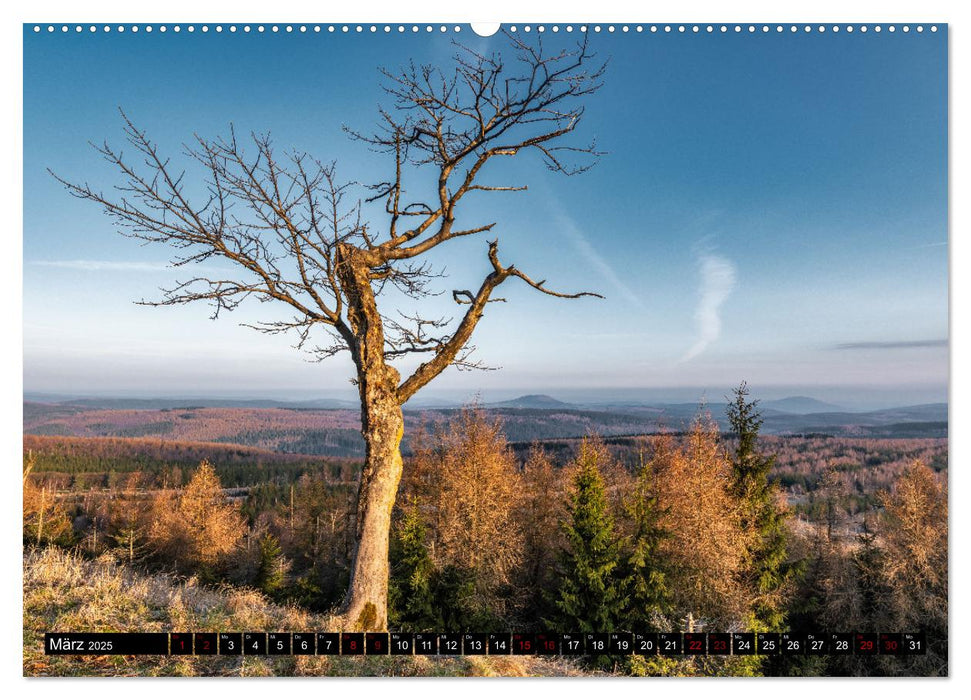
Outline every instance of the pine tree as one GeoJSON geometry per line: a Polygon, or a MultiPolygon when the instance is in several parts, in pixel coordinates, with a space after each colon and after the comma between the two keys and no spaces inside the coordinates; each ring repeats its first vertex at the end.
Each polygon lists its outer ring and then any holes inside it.
{"type": "Polygon", "coordinates": [[[391,577],[389,589],[389,617],[393,626],[401,630],[428,631],[436,628],[438,620],[432,586],[434,567],[426,545],[427,529],[416,507],[408,507],[391,541],[391,577]]]}
{"type": "Polygon", "coordinates": [[[677,622],[670,631],[678,631],[689,614],[706,629],[726,629],[741,625],[748,626],[752,598],[749,585],[740,585],[753,538],[750,530],[742,527],[739,503],[730,490],[732,468],[730,459],[721,445],[717,426],[708,414],[701,414],[694,420],[688,433],[670,448],[656,451],[654,460],[657,473],[657,492],[663,527],[670,535],[659,543],[668,574],[668,582],[677,622]]]}
{"type": "Polygon", "coordinates": [[[488,627],[504,628],[525,593],[519,589],[515,577],[522,560],[523,537],[516,517],[522,490],[515,457],[507,444],[499,422],[473,406],[462,409],[430,439],[421,433],[412,440],[414,456],[403,479],[402,490],[405,498],[412,498],[427,528],[427,547],[435,572],[433,587],[437,610],[444,615],[446,610],[462,629],[479,625],[482,632],[488,627]]]}
{"type": "Polygon", "coordinates": [[[914,462],[897,479],[891,492],[882,494],[883,515],[876,525],[882,548],[878,577],[887,588],[881,607],[884,629],[922,629],[927,635],[927,654],[908,657],[894,657],[900,663],[898,672],[910,675],[947,675],[948,659],[948,495],[946,482],[921,462],[914,462]]]}
{"type": "Polygon", "coordinates": [[[557,554],[564,544],[560,525],[565,519],[566,513],[564,469],[557,468],[541,447],[533,444],[523,465],[522,476],[522,496],[517,507],[516,520],[523,534],[523,553],[516,579],[523,594],[523,603],[519,613],[522,618],[530,620],[549,618],[554,612],[548,592],[554,587],[557,559],[557,554]]]}
{"type": "Polygon", "coordinates": [[[775,462],[775,456],[762,454],[758,444],[759,432],[763,423],[757,400],[750,400],[747,384],[743,381],[734,391],[734,395],[726,410],[737,444],[732,459],[732,489],[742,508],[742,526],[755,532],[754,544],[750,548],[746,577],[756,593],[753,610],[757,624],[766,630],[779,631],[785,626],[785,614],[782,597],[789,575],[786,564],[788,552],[786,512],[780,505],[776,487],[768,478],[775,462]]]}
{"type": "Polygon", "coordinates": [[[263,592],[272,595],[281,589],[285,582],[285,567],[282,550],[278,538],[268,532],[259,539],[259,563],[254,584],[263,592]]]}
{"type": "Polygon", "coordinates": [[[602,445],[585,440],[581,443],[564,532],[567,545],[560,556],[559,585],[555,604],[557,611],[555,626],[563,631],[584,632],[605,632],[615,629],[627,603],[618,569],[621,561],[618,543],[614,533],[613,517],[609,511],[604,483],[599,466],[605,455],[602,445]]]}
{"type": "Polygon", "coordinates": [[[876,535],[871,526],[869,517],[865,514],[861,531],[857,536],[858,546],[851,556],[856,570],[859,592],[861,622],[857,624],[858,628],[880,629],[883,622],[880,618],[886,615],[886,585],[881,575],[884,564],[884,554],[878,545],[876,535]]]}
{"type": "Polygon", "coordinates": [[[152,505],[153,521],[148,534],[150,546],[161,559],[198,574],[205,580],[213,578],[228,556],[236,550],[245,530],[245,523],[237,506],[228,500],[223,492],[219,479],[212,464],[204,460],[195,472],[187,486],[178,494],[160,493],[152,505]]]}
{"type": "Polygon", "coordinates": [[[54,496],[53,490],[42,483],[39,485],[29,476],[35,465],[35,456],[29,451],[24,457],[23,480],[23,540],[25,544],[40,546],[47,544],[55,544],[63,546],[71,544],[75,539],[71,519],[64,507],[54,496]]]}
{"type": "MultiPolygon", "coordinates": [[[[662,513],[657,492],[655,460],[647,461],[642,458],[634,491],[625,503],[625,515],[633,527],[629,549],[626,555],[626,568],[625,579],[629,597],[629,604],[625,618],[631,629],[650,630],[667,630],[665,619],[671,611],[671,605],[664,556],[660,546],[669,535],[662,522],[662,513]]],[[[661,436],[655,442],[656,455],[671,448],[670,436],[661,436]]]]}
{"type": "MultiPolygon", "coordinates": [[[[105,521],[107,539],[113,542],[116,554],[121,559],[130,563],[141,557],[146,548],[145,541],[149,525],[148,520],[148,503],[143,499],[139,498],[137,492],[143,485],[142,475],[137,471],[124,476],[124,481],[120,484],[121,490],[117,497],[105,501],[100,509],[100,517],[105,521]]],[[[123,475],[119,474],[119,482],[123,475]]]]}
{"type": "Polygon", "coordinates": [[[897,629],[915,628],[920,625],[936,624],[946,629],[947,618],[948,562],[948,516],[947,487],[930,469],[919,462],[913,462],[896,481],[892,492],[880,494],[884,512],[877,526],[885,554],[881,577],[893,589],[893,600],[889,607],[894,616],[890,623],[897,629]]]}

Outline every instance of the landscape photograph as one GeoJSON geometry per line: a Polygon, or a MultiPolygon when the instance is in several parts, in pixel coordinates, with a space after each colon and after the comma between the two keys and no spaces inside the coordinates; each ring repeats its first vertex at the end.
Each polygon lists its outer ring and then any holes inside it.
{"type": "Polygon", "coordinates": [[[367,676],[452,677],[948,677],[949,522],[948,29],[946,24],[761,25],[505,24],[486,37],[468,25],[174,24],[23,25],[23,675],[27,677],[367,676]]]}

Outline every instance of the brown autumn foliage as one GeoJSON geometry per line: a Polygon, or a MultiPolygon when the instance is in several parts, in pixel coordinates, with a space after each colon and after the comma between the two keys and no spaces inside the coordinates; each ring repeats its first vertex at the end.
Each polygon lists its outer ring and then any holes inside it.
{"type": "MultiPolygon", "coordinates": [[[[87,556],[108,550],[125,563],[146,559],[154,566],[205,576],[215,569],[216,580],[252,585],[262,533],[278,536],[287,559],[293,563],[291,601],[325,611],[343,590],[349,556],[350,490],[320,474],[306,474],[293,485],[265,483],[274,497],[261,502],[254,492],[245,512],[253,519],[250,529],[238,518],[233,532],[212,535],[208,520],[230,523],[240,515],[221,490],[218,479],[202,467],[196,473],[186,470],[187,487],[155,496],[137,472],[114,474],[110,489],[55,492],[50,482],[24,469],[24,543],[36,545],[38,517],[42,511],[41,543],[80,544],[87,556]],[[316,599],[297,585],[305,578],[319,587],[316,599]],[[249,556],[241,548],[240,536],[253,542],[249,556]]],[[[825,668],[835,675],[947,675],[947,474],[911,461],[867,511],[853,511],[850,505],[860,490],[862,461],[852,461],[858,446],[834,440],[823,453],[833,457],[814,466],[811,523],[800,519],[791,556],[806,566],[800,585],[806,589],[790,608],[792,628],[926,631],[929,651],[920,656],[830,659],[825,668]]],[[[556,575],[552,564],[562,539],[564,481],[570,474],[569,464],[537,445],[519,458],[525,462],[519,472],[497,424],[482,412],[468,411],[434,435],[419,438],[419,457],[406,468],[403,498],[417,506],[429,525],[428,540],[437,567],[472,567],[477,605],[523,626],[535,626],[546,614],[542,592],[556,575]],[[517,562],[512,570],[487,566],[496,549],[499,562],[517,562]],[[494,516],[505,502],[510,505],[496,522],[476,519],[484,511],[494,516]]],[[[738,523],[736,502],[727,495],[726,443],[702,420],[689,433],[641,438],[645,477],[639,485],[646,497],[657,496],[658,525],[665,529],[655,557],[674,599],[664,622],[683,630],[689,612],[702,630],[741,629],[753,597],[730,573],[746,566],[740,543],[747,535],[738,523]]],[[[583,450],[599,449],[619,539],[632,534],[630,514],[613,506],[618,496],[637,497],[615,442],[587,438],[583,450]]],[[[895,448],[889,441],[874,442],[865,453],[874,456],[895,448]]]]}
{"type": "Polygon", "coordinates": [[[826,468],[815,493],[818,504],[815,533],[803,539],[809,550],[804,558],[808,566],[796,607],[809,613],[807,622],[821,629],[875,631],[924,631],[927,645],[923,653],[909,656],[851,657],[833,657],[828,668],[836,675],[857,675],[932,676],[947,675],[948,660],[947,615],[948,606],[947,487],[942,477],[918,461],[913,462],[894,480],[892,490],[880,493],[879,510],[866,512],[861,523],[856,522],[846,513],[845,502],[852,497],[854,476],[843,464],[833,463],[826,468]]]}
{"type": "Polygon", "coordinates": [[[533,607],[542,604],[542,595],[555,569],[557,554],[562,544],[562,531],[561,524],[566,518],[566,481],[563,469],[557,468],[547,454],[537,445],[530,450],[523,466],[521,479],[522,487],[516,516],[523,538],[522,581],[533,607]]]}
{"type": "Polygon", "coordinates": [[[888,608],[894,629],[913,629],[930,626],[947,629],[948,561],[948,520],[947,487],[929,468],[919,462],[914,462],[896,483],[892,492],[882,494],[884,509],[877,531],[883,553],[881,570],[883,581],[891,590],[888,608]]]}
{"type": "MultiPolygon", "coordinates": [[[[43,471],[68,463],[101,462],[107,468],[120,461],[137,457],[146,461],[182,463],[192,462],[196,464],[204,459],[215,461],[221,466],[229,464],[247,464],[255,462],[288,463],[299,463],[307,460],[309,455],[299,453],[278,451],[228,442],[208,442],[172,439],[168,437],[88,437],[24,434],[23,438],[24,450],[31,450],[42,464],[46,462],[49,466],[43,471]]],[[[335,457],[327,459],[329,463],[344,463],[347,459],[335,457]]]]}
{"type": "Polygon", "coordinates": [[[23,537],[25,542],[39,546],[46,543],[67,544],[73,536],[73,528],[71,520],[62,503],[56,500],[52,489],[44,484],[38,485],[30,478],[34,465],[33,453],[28,452],[24,459],[23,476],[23,537]]]}
{"type": "Polygon", "coordinates": [[[513,572],[522,560],[523,540],[516,516],[522,492],[521,479],[513,453],[508,449],[499,421],[487,419],[481,411],[473,407],[460,412],[430,440],[421,432],[415,439],[415,455],[405,472],[402,486],[404,502],[414,504],[425,520],[429,534],[429,553],[437,568],[454,566],[472,574],[475,607],[503,616],[510,601],[497,593],[512,584],[513,572]]]}
{"type": "MultiPolygon", "coordinates": [[[[778,435],[760,435],[761,450],[776,457],[771,479],[777,481],[794,513],[816,518],[819,505],[816,497],[821,477],[828,466],[835,466],[846,476],[849,490],[844,506],[848,513],[858,515],[864,510],[876,506],[875,495],[882,490],[888,490],[914,460],[920,461],[936,472],[946,471],[948,463],[948,440],[944,438],[868,438],[828,436],[778,435]]],[[[625,436],[604,436],[602,440],[613,457],[635,473],[639,466],[641,453],[654,441],[651,435],[629,435],[625,436]]],[[[541,440],[540,445],[556,464],[566,464],[577,450],[581,438],[541,440]]],[[[511,446],[523,459],[530,446],[515,443],[511,446]]],[[[733,448],[733,441],[723,436],[726,449],[733,448]]]]}
{"type": "Polygon", "coordinates": [[[177,493],[165,492],[158,495],[152,505],[151,522],[148,533],[149,545],[155,553],[173,563],[177,568],[193,570],[208,574],[221,564],[226,556],[235,550],[245,532],[245,522],[237,507],[226,500],[211,462],[203,461],[184,489],[177,493]]]}
{"type": "Polygon", "coordinates": [[[657,494],[662,526],[670,534],[661,543],[661,552],[670,565],[669,589],[674,599],[674,607],[713,628],[728,629],[742,622],[751,594],[738,585],[752,533],[743,529],[739,504],[730,491],[731,464],[720,443],[717,428],[709,419],[699,419],[694,424],[687,438],[677,445],[670,436],[660,435],[655,440],[655,453],[652,466],[657,475],[657,494]]]}
{"type": "Polygon", "coordinates": [[[811,553],[807,559],[813,563],[807,579],[813,591],[812,597],[819,601],[818,609],[814,613],[819,625],[826,629],[848,629],[862,618],[862,599],[858,580],[859,574],[849,541],[845,508],[849,493],[846,475],[838,469],[834,463],[830,463],[823,470],[815,496],[820,505],[816,528],[809,544],[811,553]]]}

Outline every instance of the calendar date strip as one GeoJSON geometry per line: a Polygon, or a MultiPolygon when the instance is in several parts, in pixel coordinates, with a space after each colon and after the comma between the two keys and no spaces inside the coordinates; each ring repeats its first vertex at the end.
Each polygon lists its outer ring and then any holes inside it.
{"type": "Polygon", "coordinates": [[[261,632],[83,633],[45,632],[44,649],[47,655],[182,655],[207,656],[339,655],[344,656],[428,655],[443,656],[478,655],[535,655],[558,656],[624,655],[700,656],[789,655],[909,655],[926,653],[926,636],[923,632],[890,633],[847,632],[843,633],[539,633],[401,633],[261,632]]]}

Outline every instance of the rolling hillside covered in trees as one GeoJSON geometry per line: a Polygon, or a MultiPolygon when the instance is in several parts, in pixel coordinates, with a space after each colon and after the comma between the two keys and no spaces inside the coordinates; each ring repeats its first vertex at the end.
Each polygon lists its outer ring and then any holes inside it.
{"type": "MultiPolygon", "coordinates": [[[[558,631],[921,630],[928,634],[930,653],[921,657],[687,658],[597,656],[557,667],[501,670],[465,667],[456,673],[610,673],[642,675],[946,675],[947,603],[946,441],[761,436],[758,411],[741,397],[726,434],[703,412],[686,431],[631,437],[509,443],[501,419],[480,409],[466,408],[416,430],[392,520],[389,627],[404,631],[558,631]]],[[[29,567],[51,560],[50,547],[74,550],[78,568],[86,561],[113,562],[117,576],[154,576],[167,571],[224,591],[258,591],[265,605],[282,605],[310,616],[333,614],[345,593],[352,554],[355,493],[353,460],[316,463],[313,457],[212,443],[166,443],[150,439],[30,437],[25,441],[24,532],[29,567]]],[[[300,674],[300,665],[263,664],[254,673],[300,674]]],[[[246,669],[202,665],[194,673],[247,673],[246,669]]],[[[84,616],[73,619],[79,631],[104,627],[84,616]]],[[[35,656],[25,651],[25,671],[43,672],[35,656]]],[[[236,623],[231,617],[206,628],[227,630],[236,623]]]]}

